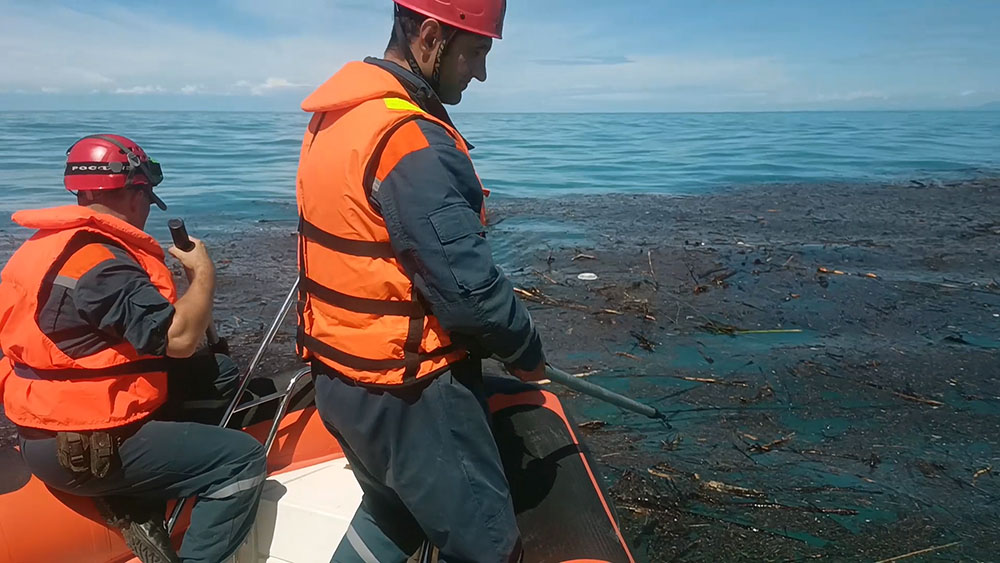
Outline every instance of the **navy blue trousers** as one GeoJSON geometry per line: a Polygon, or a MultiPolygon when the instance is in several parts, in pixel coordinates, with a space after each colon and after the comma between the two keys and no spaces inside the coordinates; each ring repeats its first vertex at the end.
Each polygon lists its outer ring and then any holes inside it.
{"type": "Polygon", "coordinates": [[[520,536],[507,480],[490,427],[479,360],[458,363],[429,382],[398,389],[376,388],[358,385],[314,361],[317,408],[327,428],[340,442],[365,495],[346,536],[331,559],[336,563],[404,563],[427,538],[441,551],[439,561],[449,563],[507,563],[520,557],[520,536]]]}
{"type": "Polygon", "coordinates": [[[184,497],[196,497],[190,524],[178,554],[185,563],[219,563],[234,553],[249,532],[255,518],[266,467],[264,451],[260,443],[245,433],[216,426],[236,388],[239,374],[235,365],[227,356],[207,354],[173,361],[169,371],[169,400],[151,419],[128,430],[134,433],[124,439],[119,449],[121,467],[102,479],[76,478],[58,464],[54,433],[19,428],[21,453],[31,472],[52,488],[80,496],[125,497],[153,501],[163,501],[184,497]]]}

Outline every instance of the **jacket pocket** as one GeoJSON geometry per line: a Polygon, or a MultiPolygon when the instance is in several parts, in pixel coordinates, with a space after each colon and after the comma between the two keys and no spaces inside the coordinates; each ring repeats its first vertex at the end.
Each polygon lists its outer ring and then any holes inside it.
{"type": "Polygon", "coordinates": [[[495,280],[499,274],[492,261],[491,251],[485,237],[485,228],[474,211],[466,205],[456,204],[437,210],[430,214],[429,219],[441,244],[454,278],[460,288],[466,291],[475,291],[485,288],[495,280]]]}

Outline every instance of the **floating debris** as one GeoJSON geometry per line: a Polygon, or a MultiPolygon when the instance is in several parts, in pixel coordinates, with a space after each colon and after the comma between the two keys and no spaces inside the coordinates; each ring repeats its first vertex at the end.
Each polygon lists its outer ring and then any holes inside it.
{"type": "Polygon", "coordinates": [[[796,334],[804,332],[802,329],[767,329],[765,330],[741,330],[734,333],[736,335],[766,334],[796,334]]]}
{"type": "Polygon", "coordinates": [[[838,275],[849,275],[845,272],[840,270],[833,270],[823,267],[818,267],[817,270],[820,273],[838,275]]]}
{"type": "Polygon", "coordinates": [[[705,490],[725,494],[750,498],[763,498],[767,496],[764,492],[728,484],[718,481],[706,481],[701,483],[700,487],[705,490]]]}
{"type": "Polygon", "coordinates": [[[621,312],[616,310],[610,309],[603,309],[596,312],[598,314],[622,315],[625,314],[621,312]]]}
{"type": "Polygon", "coordinates": [[[659,344],[652,341],[643,335],[635,331],[630,331],[629,334],[637,340],[639,346],[645,350],[651,352],[655,352],[655,346],[659,344]]]}
{"type": "MultiPolygon", "coordinates": [[[[599,370],[592,370],[575,374],[571,374],[576,378],[582,378],[587,377],[594,374],[599,373],[599,370]]],[[[535,382],[536,384],[541,385],[547,385],[553,382],[549,379],[542,379],[535,382]]]]}
{"type": "Polygon", "coordinates": [[[651,475],[672,481],[673,481],[675,475],[683,476],[691,479],[698,480],[698,475],[685,472],[672,467],[664,462],[660,462],[647,469],[647,472],[651,475]]]}
{"type": "Polygon", "coordinates": [[[771,451],[776,448],[789,442],[795,437],[795,432],[789,435],[778,439],[767,444],[756,444],[752,445],[748,448],[750,452],[757,453],[766,453],[771,451]]]}
{"type": "Polygon", "coordinates": [[[974,473],[973,478],[973,483],[980,477],[984,475],[991,474],[992,472],[992,465],[987,467],[979,470],[974,473]]]}
{"type": "MultiPolygon", "coordinates": [[[[851,276],[851,273],[836,269],[831,269],[824,267],[818,267],[817,270],[818,273],[835,275],[851,276]]],[[[860,273],[852,274],[859,277],[863,277],[871,279],[879,279],[879,276],[877,274],[869,272],[864,273],[858,272],[860,273]]]]}
{"type": "Polygon", "coordinates": [[[748,387],[748,382],[739,380],[733,381],[720,380],[715,378],[710,378],[686,376],[667,376],[673,378],[693,382],[729,386],[748,387]]]}
{"type": "Polygon", "coordinates": [[[957,541],[951,543],[932,547],[908,553],[890,558],[878,561],[875,563],[891,563],[905,559],[953,547],[962,543],[957,541]]]}
{"type": "Polygon", "coordinates": [[[919,403],[927,405],[934,407],[941,407],[945,406],[945,403],[938,401],[924,398],[904,393],[898,392],[893,392],[893,394],[905,400],[912,402],[919,403]]]}
{"type": "Polygon", "coordinates": [[[593,273],[586,272],[578,275],[577,278],[583,281],[594,281],[598,279],[597,275],[593,273]]]}
{"type": "Polygon", "coordinates": [[[647,469],[648,473],[653,476],[673,481],[674,477],[671,475],[663,472],[655,468],[652,467],[647,469]]]}
{"type": "Polygon", "coordinates": [[[514,292],[526,300],[546,305],[565,308],[582,311],[590,311],[590,308],[582,304],[570,301],[557,299],[545,294],[540,290],[536,288],[524,288],[514,287],[514,292]]]}
{"type": "Polygon", "coordinates": [[[674,451],[679,449],[680,445],[683,440],[680,434],[676,434],[673,439],[669,440],[660,440],[662,450],[670,451],[674,451]]]}
{"type": "Polygon", "coordinates": [[[786,505],[774,502],[739,502],[732,505],[743,507],[748,507],[764,509],[776,509],[814,513],[823,514],[829,514],[849,516],[854,516],[858,515],[858,511],[853,509],[829,508],[807,506],[796,506],[786,505]]]}
{"type": "Polygon", "coordinates": [[[578,428],[589,430],[596,430],[602,428],[607,425],[607,422],[602,420],[593,420],[578,424],[578,428]]]}
{"type": "Polygon", "coordinates": [[[698,326],[699,329],[712,334],[736,336],[741,335],[768,334],[795,334],[802,333],[803,329],[756,329],[752,330],[742,329],[736,326],[717,323],[710,321],[711,322],[698,326]]]}
{"type": "Polygon", "coordinates": [[[647,251],[647,256],[649,267],[649,272],[654,286],[654,290],[659,291],[659,283],[656,278],[651,257],[651,249],[647,251]]]}

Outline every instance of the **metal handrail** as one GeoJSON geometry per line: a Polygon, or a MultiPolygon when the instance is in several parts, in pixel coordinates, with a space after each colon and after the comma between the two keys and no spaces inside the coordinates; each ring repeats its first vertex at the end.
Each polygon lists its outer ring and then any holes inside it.
{"type": "Polygon", "coordinates": [[[296,296],[300,280],[296,279],[272,324],[265,335],[261,344],[251,361],[245,373],[241,379],[240,384],[234,397],[221,421],[220,426],[224,427],[229,423],[250,380],[251,376],[258,366],[267,348],[274,339],[296,296]]]}
{"type": "Polygon", "coordinates": [[[286,412],[291,399],[293,390],[301,379],[311,375],[311,367],[304,367],[299,370],[293,375],[282,396],[270,430],[264,444],[265,454],[269,453],[274,441],[282,419],[286,412]]]}
{"type": "MultiPolygon", "coordinates": [[[[275,337],[295,298],[300,283],[297,278],[262,342],[241,379],[236,393],[219,426],[226,427],[235,413],[242,412],[275,400],[280,401],[264,444],[265,456],[269,453],[276,438],[281,421],[287,411],[294,389],[303,378],[311,375],[311,367],[303,367],[293,375],[285,389],[253,400],[240,406],[239,402],[245,392],[253,373],[258,366],[267,348],[275,337]]],[[[188,499],[184,498],[178,501],[167,523],[167,533],[171,534],[188,499]]],[[[434,546],[426,540],[421,547],[418,562],[429,563],[433,562],[434,546]]]]}
{"type": "MultiPolygon", "coordinates": [[[[265,336],[261,344],[240,380],[237,390],[225,413],[220,422],[219,426],[226,427],[234,414],[272,400],[282,399],[264,449],[269,449],[288,403],[290,396],[295,384],[305,375],[311,372],[309,368],[303,368],[293,376],[292,380],[284,393],[275,393],[266,397],[254,400],[243,408],[238,408],[239,402],[246,390],[252,375],[258,366],[267,348],[273,341],[295,299],[299,284],[297,278],[265,336]]],[[[172,532],[183,510],[188,498],[182,498],[176,504],[166,524],[168,535],[172,532]]]]}
{"type": "Polygon", "coordinates": [[[429,541],[425,540],[421,545],[418,555],[417,559],[418,563],[434,563],[434,556],[433,558],[434,551],[434,547],[429,541]]]}

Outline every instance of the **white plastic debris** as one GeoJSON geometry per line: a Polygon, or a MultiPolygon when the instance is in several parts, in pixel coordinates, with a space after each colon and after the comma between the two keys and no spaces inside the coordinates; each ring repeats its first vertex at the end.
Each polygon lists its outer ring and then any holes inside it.
{"type": "Polygon", "coordinates": [[[598,279],[597,275],[593,273],[586,272],[580,274],[577,276],[579,280],[588,281],[593,281],[598,279]]]}

